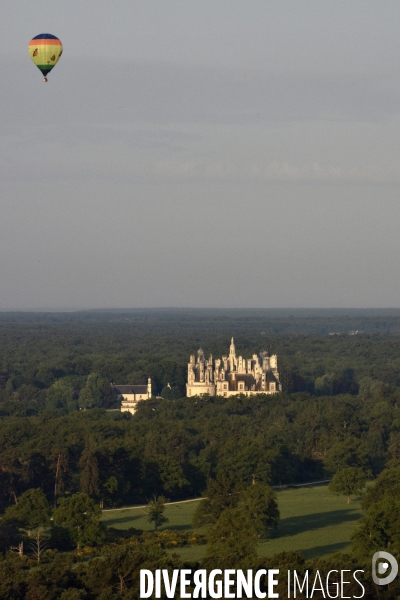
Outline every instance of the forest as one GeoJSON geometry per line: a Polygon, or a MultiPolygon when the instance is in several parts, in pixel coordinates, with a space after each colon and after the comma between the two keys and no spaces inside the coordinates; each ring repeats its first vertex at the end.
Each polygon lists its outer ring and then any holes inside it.
{"type": "MultiPolygon", "coordinates": [[[[337,556],[335,564],[367,565],[373,548],[400,551],[400,541],[393,515],[397,515],[400,460],[400,311],[177,311],[169,310],[72,313],[0,313],[0,494],[1,598],[87,598],[137,598],[137,579],[132,570],[143,564],[180,568],[179,547],[176,555],[166,554],[155,538],[135,530],[123,536],[99,524],[101,509],[148,502],[152,499],[216,498],[207,511],[206,500],[193,527],[200,527],[211,549],[204,563],[212,566],[217,550],[221,562],[228,547],[236,549],[225,557],[225,564],[258,566],[274,559],[258,559],[253,549],[255,536],[266,535],[280,515],[270,486],[298,484],[358,472],[370,483],[362,504],[365,514],[354,539],[352,554],[337,556]],[[235,337],[237,353],[247,357],[264,349],[277,355],[283,393],[249,398],[184,398],[188,357],[200,347],[216,356],[226,353],[231,335],[235,337]],[[144,383],[151,377],[156,398],[141,403],[135,416],[120,412],[111,384],[144,383]],[[41,552],[42,539],[22,557],[9,551],[23,540],[29,546],[32,531],[42,533],[46,550],[41,552]],[[255,503],[266,505],[266,517],[246,521],[255,503]],[[237,530],[251,532],[239,543],[232,532],[233,522],[237,530]],[[113,568],[106,573],[100,563],[106,559],[113,568]],[[71,516],[77,512],[84,519],[80,524],[71,516]],[[88,559],[81,556],[86,547],[88,559]]],[[[299,553],[276,556],[275,563],[301,569],[328,569],[334,558],[306,563],[299,553]]],[[[396,598],[400,591],[396,587],[380,590],[379,597],[366,576],[365,582],[371,598],[396,598]]]]}

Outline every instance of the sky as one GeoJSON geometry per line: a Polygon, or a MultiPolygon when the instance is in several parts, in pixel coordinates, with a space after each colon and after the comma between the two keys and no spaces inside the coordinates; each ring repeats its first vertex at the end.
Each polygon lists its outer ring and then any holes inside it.
{"type": "Polygon", "coordinates": [[[0,99],[0,310],[42,310],[155,307],[367,307],[400,307],[400,3],[396,0],[324,0],[113,0],[59,0],[51,5],[43,0],[1,0],[0,66],[2,79],[0,99]],[[39,33],[52,33],[61,39],[65,51],[46,84],[27,54],[28,42],[39,33]]]}

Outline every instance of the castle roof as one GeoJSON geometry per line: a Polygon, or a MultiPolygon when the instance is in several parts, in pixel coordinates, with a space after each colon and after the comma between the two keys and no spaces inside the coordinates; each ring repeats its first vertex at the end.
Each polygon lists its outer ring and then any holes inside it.
{"type": "Polygon", "coordinates": [[[119,394],[147,394],[147,386],[145,385],[115,385],[114,388],[119,394]]]}

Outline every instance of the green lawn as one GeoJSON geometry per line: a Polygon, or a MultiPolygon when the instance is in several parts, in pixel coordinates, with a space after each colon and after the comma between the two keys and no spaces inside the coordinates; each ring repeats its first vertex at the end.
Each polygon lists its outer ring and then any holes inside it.
{"type": "MultiPolygon", "coordinates": [[[[287,550],[300,550],[306,559],[320,556],[324,556],[348,549],[350,545],[350,537],[361,515],[360,503],[353,500],[349,506],[345,497],[331,496],[326,485],[294,489],[289,489],[277,492],[278,503],[281,515],[281,519],[278,529],[268,541],[259,544],[259,556],[268,556],[287,550]]],[[[103,521],[106,525],[122,529],[133,527],[146,530],[153,529],[146,519],[143,507],[103,513],[103,521]]],[[[191,529],[191,519],[198,502],[167,505],[165,514],[170,521],[160,529],[175,529],[186,530],[191,529]]],[[[190,546],[175,550],[185,560],[200,560],[205,553],[205,546],[190,546]]]]}
{"type": "MultiPolygon", "coordinates": [[[[102,520],[105,525],[119,529],[127,529],[131,527],[148,531],[154,530],[154,525],[148,522],[144,508],[133,508],[103,512],[102,520]]],[[[166,505],[165,515],[170,521],[160,528],[160,530],[172,529],[185,530],[190,530],[192,517],[198,503],[197,501],[190,501],[190,502],[166,505]]]]}
{"type": "Polygon", "coordinates": [[[273,538],[259,545],[259,555],[268,556],[287,550],[301,550],[305,558],[309,558],[332,554],[341,551],[346,551],[350,546],[350,537],[362,513],[359,501],[352,501],[349,505],[345,496],[334,496],[329,493],[327,485],[279,491],[277,495],[281,517],[280,525],[273,538]]]}

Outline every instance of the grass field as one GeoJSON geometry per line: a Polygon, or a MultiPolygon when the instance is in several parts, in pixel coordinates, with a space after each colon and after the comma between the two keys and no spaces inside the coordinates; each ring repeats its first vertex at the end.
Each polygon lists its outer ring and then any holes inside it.
{"type": "MultiPolygon", "coordinates": [[[[121,509],[103,512],[102,522],[107,526],[119,529],[127,529],[131,527],[148,531],[154,530],[154,526],[147,521],[147,517],[143,507],[121,509]]],[[[160,530],[170,529],[181,530],[188,530],[192,529],[191,524],[192,517],[198,503],[198,501],[191,501],[174,504],[167,504],[164,515],[170,520],[160,530]]]]}
{"type": "MultiPolygon", "coordinates": [[[[300,550],[306,559],[314,557],[325,556],[348,549],[350,545],[350,537],[361,515],[360,503],[353,500],[349,506],[345,497],[331,496],[326,485],[278,491],[277,495],[281,518],[278,529],[269,540],[259,544],[258,552],[260,556],[268,556],[287,550],[300,550]]],[[[103,522],[108,526],[123,529],[131,527],[146,530],[152,530],[151,524],[147,522],[146,516],[143,508],[131,508],[103,513],[103,522]]],[[[170,522],[160,529],[190,530],[192,516],[198,502],[183,503],[167,505],[165,513],[170,522]]],[[[205,552],[205,546],[189,546],[176,550],[184,560],[200,560],[205,552]]]]}

